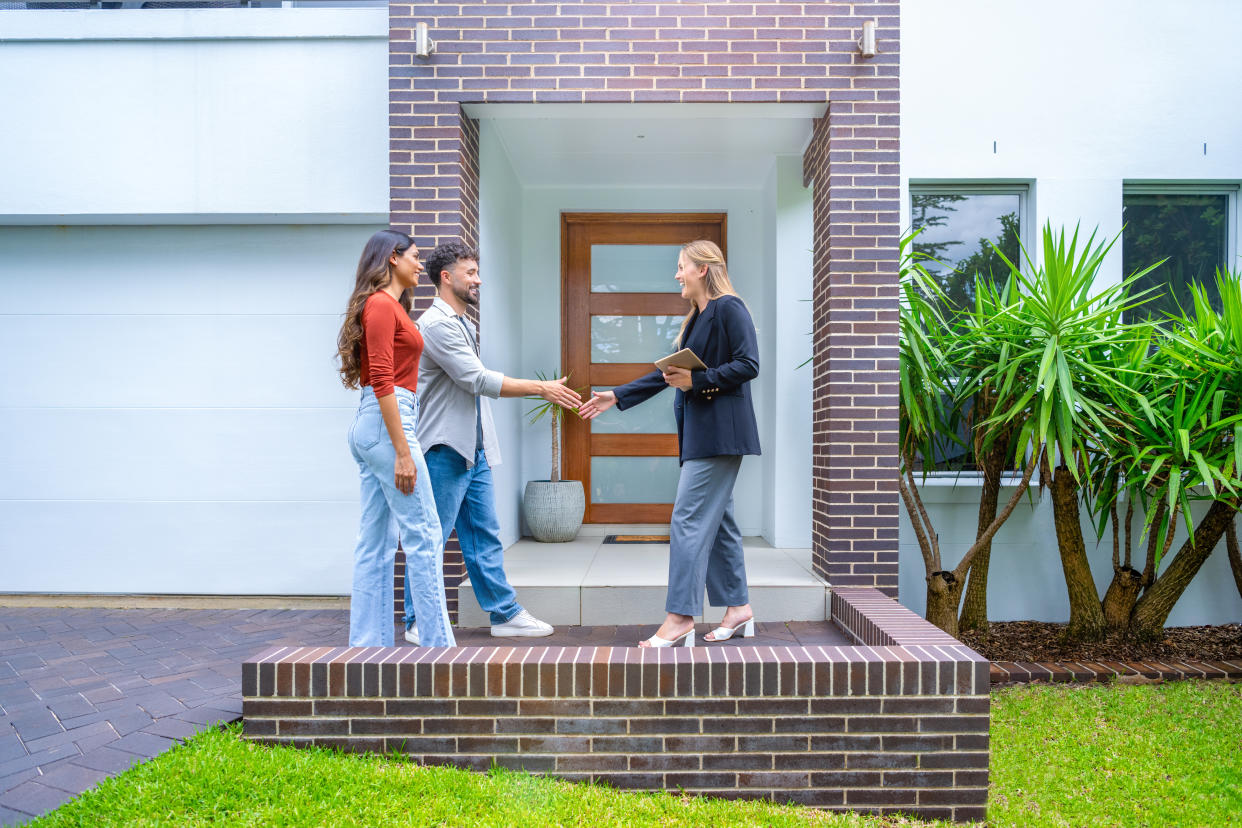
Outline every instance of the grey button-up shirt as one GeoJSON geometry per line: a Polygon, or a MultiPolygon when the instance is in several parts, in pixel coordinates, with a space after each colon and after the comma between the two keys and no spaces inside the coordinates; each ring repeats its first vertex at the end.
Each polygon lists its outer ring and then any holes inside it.
{"type": "Polygon", "coordinates": [[[424,348],[420,361],[417,393],[419,400],[418,437],[420,447],[424,452],[437,445],[446,445],[459,453],[470,467],[474,466],[477,444],[478,422],[481,418],[484,451],[489,466],[496,467],[502,462],[488,398],[499,398],[504,374],[484,368],[477,348],[478,330],[469,319],[456,314],[448,303],[437,297],[431,307],[420,316],[417,322],[424,340],[424,348]]]}

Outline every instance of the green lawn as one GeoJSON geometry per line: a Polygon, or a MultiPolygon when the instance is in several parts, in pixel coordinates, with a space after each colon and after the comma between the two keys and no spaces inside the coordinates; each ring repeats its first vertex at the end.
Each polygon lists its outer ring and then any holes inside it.
{"type": "MultiPolygon", "coordinates": [[[[441,768],[425,768],[383,758],[342,755],[328,751],[259,748],[239,740],[237,728],[203,733],[183,746],[105,783],[33,824],[37,826],[170,825],[357,825],[538,826],[551,825],[658,826],[745,825],[885,826],[926,824],[922,822],[828,814],[795,807],[716,801],[665,794],[636,794],[501,771],[486,775],[441,768]]],[[[1172,825],[1207,826],[1235,824],[1242,813],[1242,686],[1216,682],[1182,682],[1153,686],[1025,687],[993,693],[992,778],[989,819],[991,825],[1172,825]]]]}

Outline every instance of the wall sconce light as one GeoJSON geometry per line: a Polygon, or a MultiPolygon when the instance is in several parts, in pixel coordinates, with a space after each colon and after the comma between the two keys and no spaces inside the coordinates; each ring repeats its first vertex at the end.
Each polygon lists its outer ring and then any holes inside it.
{"type": "Polygon", "coordinates": [[[421,58],[427,58],[435,52],[435,41],[430,37],[428,24],[424,22],[420,22],[416,24],[415,33],[415,54],[421,58]]]}
{"type": "Polygon", "coordinates": [[[863,21],[862,36],[858,42],[858,46],[862,58],[866,59],[875,57],[878,53],[876,37],[876,25],[874,20],[863,21]]]}

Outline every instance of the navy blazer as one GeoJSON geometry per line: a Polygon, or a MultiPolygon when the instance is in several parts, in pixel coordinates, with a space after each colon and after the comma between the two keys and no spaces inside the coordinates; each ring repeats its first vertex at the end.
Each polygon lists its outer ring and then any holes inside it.
{"type": "MultiPolygon", "coordinates": [[[[757,455],[761,453],[749,382],[758,375],[759,362],[756,332],[749,312],[740,297],[724,295],[709,302],[704,310],[696,312],[682,347],[692,349],[708,367],[692,371],[692,387],[689,393],[676,389],[674,408],[678,432],[680,461],[723,455],[757,455]]],[[[614,389],[618,409],[624,410],[644,401],[668,387],[658,369],[614,389]]]]}

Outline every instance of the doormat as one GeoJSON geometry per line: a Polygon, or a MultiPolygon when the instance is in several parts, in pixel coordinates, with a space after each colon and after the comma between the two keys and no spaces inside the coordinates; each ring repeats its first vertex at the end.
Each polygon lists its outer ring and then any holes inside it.
{"type": "Polygon", "coordinates": [[[612,534],[605,537],[604,544],[668,544],[670,541],[669,535],[612,534]]]}

